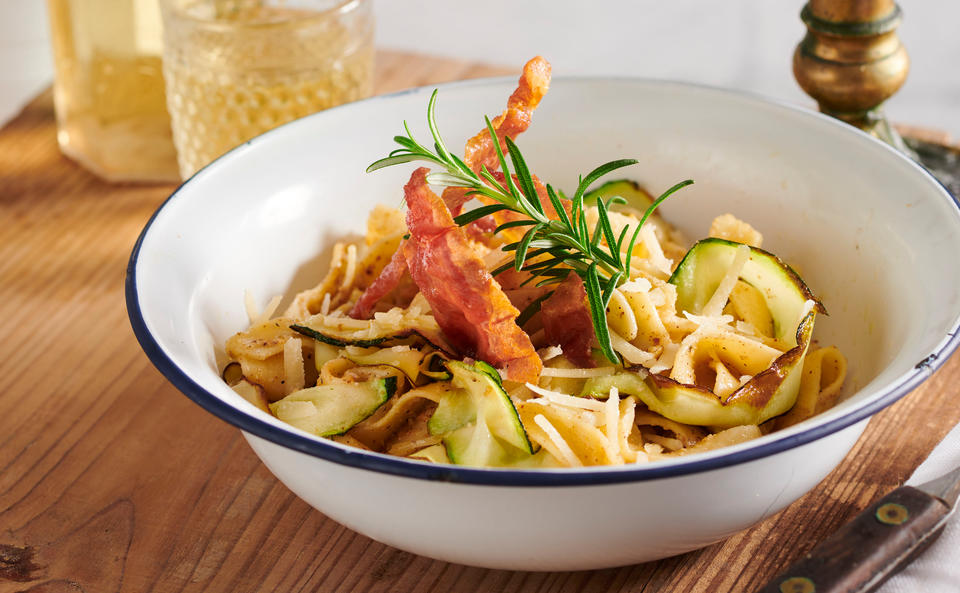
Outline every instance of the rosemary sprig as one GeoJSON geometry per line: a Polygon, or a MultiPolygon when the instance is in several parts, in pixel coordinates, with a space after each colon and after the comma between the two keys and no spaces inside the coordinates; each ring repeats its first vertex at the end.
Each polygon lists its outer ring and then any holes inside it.
{"type": "Polygon", "coordinates": [[[426,181],[436,185],[467,188],[467,195],[483,196],[495,202],[468,211],[454,218],[457,224],[464,225],[494,213],[507,210],[520,214],[523,218],[502,224],[494,232],[512,228],[527,228],[521,239],[503,246],[502,250],[514,253],[513,261],[492,271],[494,275],[511,268],[529,272],[539,286],[560,283],[571,271],[583,278],[596,337],[605,356],[616,365],[622,361],[613,349],[606,317],[606,309],[616,287],[630,278],[632,253],[643,224],[664,200],[678,190],[694,182],[689,180],[678,183],[659,196],[647,209],[623,248],[630,227],[625,227],[616,237],[607,213],[611,205],[626,202],[620,196],[597,200],[598,220],[592,232],[587,223],[583,200],[587,189],[603,176],[618,169],[637,163],[636,159],[620,159],[603,164],[581,178],[571,199],[572,206],[568,214],[557,191],[550,185],[546,185],[547,195],[558,218],[552,219],[546,215],[531,174],[520,151],[509,137],[505,138],[508,155],[503,154],[498,137],[489,118],[485,118],[487,128],[493,140],[504,181],[500,182],[485,166],[478,174],[446,148],[436,125],[435,112],[437,93],[434,89],[427,107],[427,123],[434,142],[432,150],[417,142],[405,121],[406,136],[395,136],[394,141],[401,146],[368,167],[368,172],[411,161],[426,161],[439,166],[441,171],[429,174],[426,181]]]}

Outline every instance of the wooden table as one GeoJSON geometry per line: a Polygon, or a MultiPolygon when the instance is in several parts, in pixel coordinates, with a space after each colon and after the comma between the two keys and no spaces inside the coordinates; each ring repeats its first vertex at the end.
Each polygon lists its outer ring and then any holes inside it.
{"type": "MultiPolygon", "coordinates": [[[[429,591],[750,591],[768,579],[881,494],[902,483],[960,416],[955,386],[960,382],[960,358],[954,357],[922,387],[876,417],[850,455],[818,488],[778,515],[723,543],[667,560],[618,569],[573,573],[518,573],[477,569],[434,561],[389,548],[338,525],[296,498],[265,469],[235,429],[200,409],[168,384],[142,353],[130,329],[124,307],[123,283],[129,251],[150,215],[173,188],[169,186],[109,185],[59,154],[50,96],[42,95],[0,131],[0,320],[0,376],[9,382],[0,392],[0,592],[108,592],[429,591]]],[[[378,92],[448,80],[505,73],[504,69],[417,56],[384,53],[378,57],[378,92]]]]}

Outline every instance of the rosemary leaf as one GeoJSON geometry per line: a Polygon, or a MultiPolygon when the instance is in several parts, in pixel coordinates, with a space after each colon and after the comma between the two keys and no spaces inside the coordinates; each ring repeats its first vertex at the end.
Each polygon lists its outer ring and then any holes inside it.
{"type": "Polygon", "coordinates": [[[621,254],[621,248],[624,240],[627,234],[629,229],[629,225],[623,226],[623,228],[619,237],[616,242],[616,250],[617,254],[621,254]]]}
{"type": "Polygon", "coordinates": [[[584,284],[587,295],[596,336],[602,352],[613,364],[619,364],[620,360],[613,348],[606,320],[606,309],[603,303],[603,297],[600,287],[597,265],[594,261],[588,268],[584,284]]]}
{"type": "Polygon", "coordinates": [[[604,286],[602,292],[604,310],[609,305],[613,292],[618,285],[623,276],[622,272],[618,271],[612,276],[608,280],[604,286]]]}
{"type": "Polygon", "coordinates": [[[694,181],[689,179],[684,181],[683,181],[676,184],[664,192],[648,207],[640,221],[639,226],[643,225],[649,217],[655,211],[657,207],[671,195],[680,189],[694,183],[694,181]]]}
{"type": "Polygon", "coordinates": [[[617,244],[607,212],[607,206],[602,199],[597,200],[598,223],[603,233],[604,239],[609,247],[610,253],[613,257],[617,268],[621,268],[620,254],[617,248],[617,244]]]}
{"type": "Polygon", "coordinates": [[[543,216],[544,211],[529,170],[522,155],[517,147],[509,137],[505,137],[505,141],[508,149],[520,189],[533,207],[543,216]]]}
{"type": "MultiPolygon", "coordinates": [[[[565,278],[565,276],[558,278],[548,277],[541,280],[535,284],[535,287],[540,287],[552,285],[561,283],[565,278]]],[[[568,275],[570,272],[568,269],[568,275]]]]}
{"type": "Polygon", "coordinates": [[[617,169],[632,165],[639,162],[634,159],[622,159],[613,161],[601,165],[589,173],[586,177],[582,178],[576,192],[575,196],[581,196],[585,193],[586,189],[603,176],[617,169]]]}
{"type": "Polygon", "coordinates": [[[516,319],[516,324],[521,327],[528,321],[538,312],[541,310],[542,303],[553,294],[553,290],[542,295],[534,300],[524,308],[524,310],[520,313],[516,319]]]}
{"type": "Polygon", "coordinates": [[[502,230],[524,226],[538,224],[537,221],[531,220],[516,220],[514,221],[509,221],[498,226],[494,230],[494,235],[502,231],[502,230]]]}
{"type": "Polygon", "coordinates": [[[634,248],[642,228],[642,224],[637,224],[636,228],[628,245],[626,253],[627,253],[624,264],[624,269],[629,277],[631,266],[631,262],[634,248]]]}
{"type": "Polygon", "coordinates": [[[518,244],[515,257],[515,269],[519,272],[522,268],[527,256],[527,252],[537,232],[542,226],[541,224],[537,224],[529,229],[518,244]]]}
{"type": "Polygon", "coordinates": [[[367,167],[366,172],[372,172],[382,168],[404,163],[419,160],[424,160],[440,164],[442,164],[442,162],[436,159],[431,159],[419,154],[403,154],[387,157],[376,161],[367,167]]]}
{"type": "Polygon", "coordinates": [[[454,222],[459,226],[463,226],[494,213],[508,209],[507,205],[499,204],[493,204],[479,207],[468,211],[454,218],[454,222]]]}
{"type": "Polygon", "coordinates": [[[548,196],[554,209],[557,213],[560,221],[566,227],[571,229],[571,223],[568,215],[560,200],[560,198],[551,185],[547,184],[546,187],[548,196]]]}
{"type": "Polygon", "coordinates": [[[459,187],[463,185],[466,180],[462,176],[445,172],[435,172],[427,175],[427,182],[430,184],[455,187],[459,187]]]}

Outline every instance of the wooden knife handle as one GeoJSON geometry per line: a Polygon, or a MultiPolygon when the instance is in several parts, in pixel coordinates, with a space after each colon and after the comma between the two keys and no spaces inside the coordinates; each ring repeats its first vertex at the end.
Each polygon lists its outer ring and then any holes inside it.
{"type": "Polygon", "coordinates": [[[913,487],[903,486],[877,501],[799,560],[793,566],[762,588],[757,593],[856,593],[872,591],[934,541],[941,531],[950,509],[944,502],[913,487]]]}

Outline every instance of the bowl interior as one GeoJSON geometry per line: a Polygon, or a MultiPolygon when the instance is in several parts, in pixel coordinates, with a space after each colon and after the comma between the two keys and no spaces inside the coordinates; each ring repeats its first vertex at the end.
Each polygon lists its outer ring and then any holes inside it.
{"type": "MultiPolygon", "coordinates": [[[[617,175],[636,179],[656,193],[688,177],[696,183],[665,202],[661,212],[692,240],[705,236],[713,217],[729,211],[764,233],[764,247],[793,265],[831,313],[818,318],[815,337],[822,345],[836,344],[850,360],[847,399],[834,409],[787,432],[793,434],[893,399],[929,373],[928,355],[952,350],[960,312],[960,268],[951,262],[960,252],[960,216],[953,200],[927,173],[883,144],[820,115],[721,90],[680,84],[626,79],[558,79],[536,113],[530,130],[518,139],[533,172],[559,188],[574,188],[579,175],[608,160],[632,156],[641,162],[617,175]]],[[[187,181],[160,210],[145,232],[135,262],[135,292],[145,327],[166,357],[212,397],[281,430],[295,431],[249,406],[218,379],[224,339],[246,326],[245,291],[262,307],[274,294],[287,295],[312,286],[322,277],[334,241],[363,235],[368,211],[376,202],[399,207],[404,183],[415,165],[364,173],[366,165],[393,150],[392,138],[407,120],[421,142],[426,142],[425,112],[430,89],[421,89],[333,109],[279,128],[240,147],[187,181]]],[[[441,88],[437,111],[439,127],[453,152],[483,125],[482,116],[498,114],[516,82],[503,80],[451,84],[441,88]]]]}

